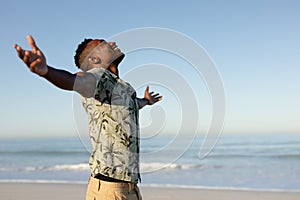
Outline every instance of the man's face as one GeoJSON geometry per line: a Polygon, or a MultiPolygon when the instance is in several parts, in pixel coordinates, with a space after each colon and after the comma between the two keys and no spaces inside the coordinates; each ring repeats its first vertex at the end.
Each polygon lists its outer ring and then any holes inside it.
{"type": "Polygon", "coordinates": [[[110,42],[95,40],[96,41],[91,41],[95,47],[92,50],[89,56],[89,58],[93,59],[96,61],[100,61],[96,64],[101,64],[101,67],[107,68],[110,65],[115,61],[119,59],[120,57],[124,57],[124,53],[119,49],[115,42],[110,42]]]}

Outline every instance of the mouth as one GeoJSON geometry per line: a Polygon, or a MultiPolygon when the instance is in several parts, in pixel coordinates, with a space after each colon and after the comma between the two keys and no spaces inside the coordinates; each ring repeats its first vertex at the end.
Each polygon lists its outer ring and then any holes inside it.
{"type": "Polygon", "coordinates": [[[113,51],[120,51],[120,50],[117,45],[116,45],[112,47],[113,51]]]}
{"type": "Polygon", "coordinates": [[[114,51],[119,51],[121,50],[117,47],[113,48],[114,51]]]}

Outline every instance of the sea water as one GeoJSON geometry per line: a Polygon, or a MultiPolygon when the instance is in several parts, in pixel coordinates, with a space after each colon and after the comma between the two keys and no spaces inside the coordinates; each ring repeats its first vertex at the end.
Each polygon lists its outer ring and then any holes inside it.
{"type": "MultiPolygon", "coordinates": [[[[223,134],[218,140],[212,151],[202,159],[198,155],[205,137],[185,135],[170,135],[146,137],[141,137],[141,151],[140,156],[142,180],[141,185],[199,188],[229,188],[269,190],[300,190],[300,134],[254,134],[250,135],[240,134],[223,134]]],[[[89,140],[78,137],[68,138],[18,139],[0,140],[0,182],[53,182],[76,183],[87,183],[90,173],[88,163],[90,152],[89,140]]]]}

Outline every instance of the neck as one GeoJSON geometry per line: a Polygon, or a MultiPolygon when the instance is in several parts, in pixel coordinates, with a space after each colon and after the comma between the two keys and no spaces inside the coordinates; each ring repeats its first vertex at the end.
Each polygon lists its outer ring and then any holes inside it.
{"type": "Polygon", "coordinates": [[[117,66],[113,64],[111,64],[108,69],[110,72],[114,74],[118,77],[119,77],[119,75],[118,66],[117,66]]]}
{"type": "Polygon", "coordinates": [[[119,74],[118,67],[121,62],[125,56],[125,54],[123,54],[120,56],[112,62],[108,68],[109,71],[114,74],[118,77],[119,77],[119,74]]]}

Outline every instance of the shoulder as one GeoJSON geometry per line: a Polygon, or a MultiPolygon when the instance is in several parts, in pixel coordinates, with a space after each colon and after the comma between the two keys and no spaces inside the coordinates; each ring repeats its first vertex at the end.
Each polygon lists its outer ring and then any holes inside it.
{"type": "Polygon", "coordinates": [[[76,73],[76,78],[74,84],[74,90],[81,94],[82,96],[86,97],[90,97],[93,95],[93,91],[94,91],[97,80],[95,76],[93,74],[86,72],[80,72],[76,73]]]}
{"type": "Polygon", "coordinates": [[[92,74],[93,74],[97,80],[97,82],[104,82],[102,83],[109,82],[117,82],[117,76],[116,76],[109,71],[105,69],[101,68],[94,68],[86,72],[92,74]]]}

